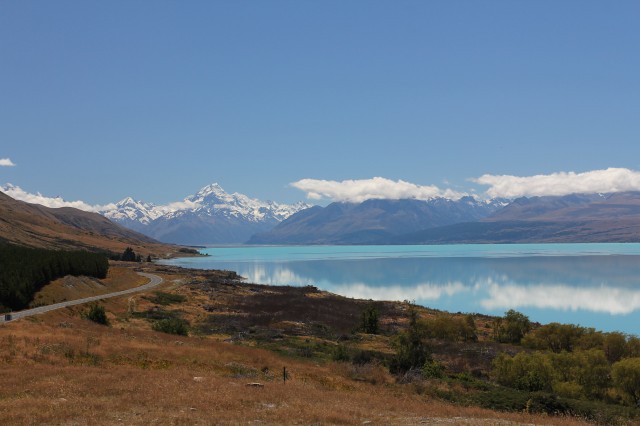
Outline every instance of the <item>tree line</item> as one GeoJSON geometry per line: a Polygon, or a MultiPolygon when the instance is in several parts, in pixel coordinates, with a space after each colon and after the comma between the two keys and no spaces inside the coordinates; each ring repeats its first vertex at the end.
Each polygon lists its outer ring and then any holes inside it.
{"type": "MultiPolygon", "coordinates": [[[[542,392],[555,398],[564,398],[568,400],[600,401],[609,404],[640,406],[640,337],[617,332],[603,332],[577,325],[556,323],[534,326],[524,314],[511,310],[502,317],[493,319],[492,339],[497,342],[508,344],[513,355],[503,352],[493,359],[489,379],[503,386],[524,392],[542,392]]],[[[421,371],[423,377],[442,377],[445,367],[432,358],[429,340],[434,339],[455,342],[477,342],[476,326],[472,315],[461,317],[443,313],[431,319],[419,319],[414,308],[410,308],[408,327],[397,335],[394,344],[396,351],[389,365],[390,372],[401,375],[411,370],[421,371]]]]}
{"type": "Polygon", "coordinates": [[[6,244],[8,245],[0,245],[0,311],[25,309],[33,299],[35,293],[51,281],[69,275],[77,276],[82,275],[98,278],[106,278],[109,266],[106,255],[81,251],[64,251],[29,248],[6,244]]]}
{"type": "Polygon", "coordinates": [[[517,343],[528,349],[512,356],[502,352],[493,362],[493,374],[497,382],[505,386],[526,391],[544,391],[568,398],[599,400],[611,403],[627,403],[632,406],[640,403],[640,338],[618,332],[601,332],[593,329],[570,324],[551,323],[524,333],[517,343]]]}

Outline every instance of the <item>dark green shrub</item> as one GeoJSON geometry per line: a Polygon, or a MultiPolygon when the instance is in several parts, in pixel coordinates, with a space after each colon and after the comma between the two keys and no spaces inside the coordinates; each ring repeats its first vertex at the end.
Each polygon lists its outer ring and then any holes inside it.
{"type": "Polygon", "coordinates": [[[89,309],[84,316],[85,318],[90,320],[96,323],[104,325],[109,325],[109,321],[106,315],[106,312],[104,306],[96,304],[94,304],[89,307],[89,309]]]}
{"type": "Polygon", "coordinates": [[[353,355],[351,362],[356,365],[364,365],[372,362],[375,358],[373,353],[369,351],[363,350],[357,350],[353,355]]]}
{"type": "Polygon", "coordinates": [[[529,413],[542,413],[556,415],[568,414],[571,411],[568,403],[562,400],[555,395],[542,392],[534,392],[528,401],[525,410],[529,413]]]}
{"type": "Polygon", "coordinates": [[[371,304],[362,312],[361,317],[361,321],[360,328],[364,333],[371,334],[377,334],[379,329],[379,316],[378,311],[375,305],[371,304]]]}
{"type": "Polygon", "coordinates": [[[134,251],[131,247],[127,247],[121,256],[121,260],[124,261],[135,262],[137,259],[136,253],[134,251]]]}
{"type": "Polygon", "coordinates": [[[195,249],[189,248],[181,248],[178,250],[180,253],[193,254],[199,254],[199,251],[195,249]]]}
{"type": "Polygon", "coordinates": [[[149,301],[155,304],[164,305],[168,305],[176,303],[181,303],[186,301],[186,297],[181,295],[169,293],[159,291],[155,291],[153,296],[148,298],[149,301]]]}
{"type": "Polygon", "coordinates": [[[186,336],[188,335],[188,322],[184,320],[177,318],[170,318],[157,321],[152,325],[152,329],[156,331],[172,334],[186,336]]]}
{"type": "Polygon", "coordinates": [[[486,392],[478,392],[471,395],[471,400],[476,404],[484,408],[502,411],[521,411],[525,410],[527,403],[530,398],[530,393],[519,391],[512,389],[499,387],[495,387],[486,392]]]}
{"type": "Polygon", "coordinates": [[[338,344],[334,349],[333,351],[332,358],[334,361],[349,361],[350,359],[349,352],[346,346],[342,344],[338,344]]]}
{"type": "Polygon", "coordinates": [[[412,369],[421,369],[430,357],[430,351],[423,337],[417,321],[418,317],[414,308],[412,307],[409,312],[409,326],[407,330],[402,332],[393,343],[395,347],[396,351],[390,362],[389,368],[391,373],[398,374],[403,374],[412,369]]]}
{"type": "Polygon", "coordinates": [[[426,362],[422,368],[422,375],[426,378],[440,378],[444,377],[444,367],[439,361],[431,360],[426,362]]]}

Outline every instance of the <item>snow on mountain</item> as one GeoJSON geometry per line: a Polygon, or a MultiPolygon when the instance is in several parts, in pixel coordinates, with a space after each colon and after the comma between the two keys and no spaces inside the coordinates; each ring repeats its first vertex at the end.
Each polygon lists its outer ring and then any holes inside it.
{"type": "Polygon", "coordinates": [[[244,219],[253,222],[259,222],[269,219],[274,219],[280,222],[295,213],[311,206],[302,202],[291,205],[281,204],[271,201],[264,202],[239,193],[228,194],[219,184],[215,183],[203,188],[194,195],[187,196],[182,202],[165,205],[157,205],[136,200],[128,197],[116,203],[114,208],[103,211],[102,214],[110,219],[118,222],[127,221],[138,222],[143,225],[147,225],[160,218],[170,219],[180,217],[188,214],[207,215],[214,215],[244,219]]]}
{"type": "Polygon", "coordinates": [[[163,215],[163,210],[154,204],[137,201],[130,197],[128,197],[115,204],[114,208],[101,212],[106,217],[115,222],[137,222],[144,225],[147,225],[163,215]]]}
{"type": "Polygon", "coordinates": [[[282,204],[271,201],[263,201],[238,193],[228,194],[219,184],[215,183],[204,187],[195,194],[187,197],[181,202],[164,205],[156,205],[135,200],[130,197],[121,200],[114,207],[101,212],[108,218],[121,224],[165,242],[184,244],[239,243],[246,241],[253,233],[267,230],[299,211],[311,207],[303,201],[292,205],[282,204]]]}

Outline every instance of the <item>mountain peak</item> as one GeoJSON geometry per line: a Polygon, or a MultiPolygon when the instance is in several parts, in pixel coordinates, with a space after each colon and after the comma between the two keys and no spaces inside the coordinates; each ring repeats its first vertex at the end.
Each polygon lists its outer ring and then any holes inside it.
{"type": "Polygon", "coordinates": [[[117,206],[121,206],[132,205],[138,204],[138,202],[131,197],[130,196],[123,199],[116,203],[117,206]]]}
{"type": "Polygon", "coordinates": [[[210,194],[227,194],[225,190],[217,183],[212,183],[202,188],[198,191],[196,195],[199,196],[206,196],[210,194]]]}

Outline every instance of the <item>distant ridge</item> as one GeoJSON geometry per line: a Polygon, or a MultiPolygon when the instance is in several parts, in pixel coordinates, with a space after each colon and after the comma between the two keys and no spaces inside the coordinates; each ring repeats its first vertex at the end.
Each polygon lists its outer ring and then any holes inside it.
{"type": "Polygon", "coordinates": [[[139,253],[161,255],[173,252],[176,248],[161,243],[151,238],[118,225],[96,213],[91,213],[68,207],[62,208],[50,208],[39,205],[31,204],[16,200],[0,191],[0,241],[31,247],[58,249],[85,249],[93,251],[101,251],[122,252],[126,247],[130,246],[139,253]]]}
{"type": "Polygon", "coordinates": [[[640,242],[640,192],[622,192],[610,194],[573,194],[568,196],[519,198],[481,221],[465,223],[423,230],[395,237],[384,242],[394,244],[440,244],[463,243],[541,243],[640,242]]]}
{"type": "Polygon", "coordinates": [[[470,197],[464,197],[457,200],[437,197],[426,201],[413,199],[397,200],[373,199],[358,203],[348,203],[336,202],[324,207],[315,207],[296,213],[268,232],[254,235],[247,243],[251,244],[358,244],[387,243],[397,236],[429,228],[463,222],[475,221],[486,217],[507,203],[503,200],[480,201],[470,197]]]}
{"type": "Polygon", "coordinates": [[[369,200],[362,203],[333,203],[325,207],[315,207],[295,214],[268,232],[255,235],[249,240],[249,244],[451,244],[474,243],[529,243],[612,242],[640,242],[640,192],[621,192],[610,194],[573,194],[565,196],[522,197],[509,202],[505,200],[480,201],[470,197],[464,197],[458,200],[436,198],[427,201],[411,200],[369,200]]]}

